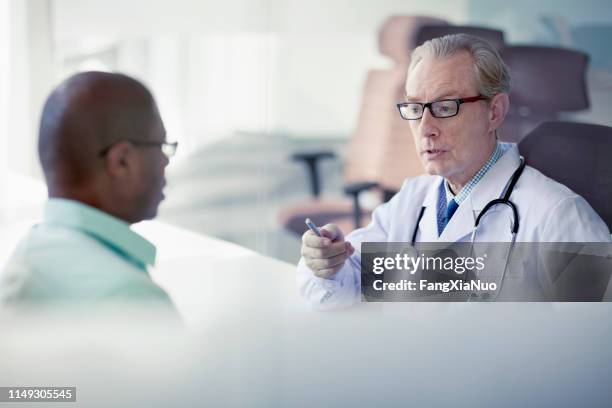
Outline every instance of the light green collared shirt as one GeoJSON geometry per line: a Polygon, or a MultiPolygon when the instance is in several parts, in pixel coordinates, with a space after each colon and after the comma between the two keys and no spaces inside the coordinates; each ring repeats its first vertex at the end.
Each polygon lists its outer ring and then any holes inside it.
{"type": "Polygon", "coordinates": [[[3,304],[28,303],[45,303],[49,302],[91,304],[110,301],[128,302],[137,301],[156,301],[171,306],[172,302],[164,291],[151,280],[146,268],[155,264],[156,249],[154,245],[130,229],[127,223],[99,210],[76,201],[52,198],[45,205],[43,222],[33,227],[17,247],[0,275],[0,300],[3,304]]]}

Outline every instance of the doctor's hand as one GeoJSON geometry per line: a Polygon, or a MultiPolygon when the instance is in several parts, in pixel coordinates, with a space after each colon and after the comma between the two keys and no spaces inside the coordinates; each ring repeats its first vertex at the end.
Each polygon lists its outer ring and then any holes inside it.
{"type": "Polygon", "coordinates": [[[329,279],[341,269],[348,257],[354,253],[354,249],[350,243],[344,240],[344,236],[339,227],[333,224],[327,224],[319,229],[323,237],[318,237],[313,231],[307,230],[302,237],[302,242],[301,253],[307,266],[312,270],[315,276],[322,278],[329,279]]]}

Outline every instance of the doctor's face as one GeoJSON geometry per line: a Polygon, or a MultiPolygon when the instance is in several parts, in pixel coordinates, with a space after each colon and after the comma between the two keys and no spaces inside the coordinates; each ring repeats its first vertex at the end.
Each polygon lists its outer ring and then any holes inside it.
{"type": "MultiPolygon", "coordinates": [[[[441,176],[455,184],[464,185],[478,171],[491,155],[495,142],[488,100],[481,100],[474,102],[461,104],[457,115],[445,118],[434,118],[430,110],[426,108],[421,119],[411,120],[410,124],[417,152],[427,173],[441,176]]],[[[427,103],[444,99],[455,99],[479,96],[474,64],[469,53],[464,51],[450,57],[442,58],[427,56],[420,61],[409,73],[406,85],[407,102],[427,103]]]]}

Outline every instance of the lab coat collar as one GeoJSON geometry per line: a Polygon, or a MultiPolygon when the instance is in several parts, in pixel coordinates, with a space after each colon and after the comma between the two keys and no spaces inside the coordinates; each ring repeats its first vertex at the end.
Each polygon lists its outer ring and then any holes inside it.
{"type": "Polygon", "coordinates": [[[440,183],[443,183],[443,178],[439,176],[435,176],[432,182],[428,188],[423,204],[424,207],[430,207],[437,208],[437,203],[440,183]]]}
{"type": "MultiPolygon", "coordinates": [[[[474,188],[466,200],[463,201],[438,239],[443,242],[455,242],[463,239],[466,235],[471,234],[474,224],[476,218],[480,212],[486,205],[490,201],[500,197],[510,179],[520,162],[520,157],[516,144],[512,144],[504,154],[483,177],[474,188]]],[[[439,185],[436,182],[435,190],[439,185]]]]}

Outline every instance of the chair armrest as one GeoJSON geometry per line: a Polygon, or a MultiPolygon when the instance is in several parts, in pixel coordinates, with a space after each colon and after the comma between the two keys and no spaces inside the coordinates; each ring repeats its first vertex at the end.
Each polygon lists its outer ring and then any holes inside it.
{"type": "Polygon", "coordinates": [[[393,190],[386,188],[381,188],[383,193],[383,202],[387,202],[393,198],[398,191],[397,190],[393,190]]]}
{"type": "Polygon", "coordinates": [[[352,197],[353,201],[353,216],[355,228],[359,228],[361,225],[361,209],[359,201],[359,195],[361,192],[369,190],[373,188],[378,188],[379,184],[376,182],[358,182],[356,183],[352,183],[344,187],[344,193],[352,197]]]}
{"type": "Polygon", "coordinates": [[[292,160],[300,162],[304,162],[307,167],[308,173],[310,177],[310,181],[312,194],[315,198],[318,198],[320,194],[320,179],[317,165],[319,160],[329,158],[335,158],[336,156],[333,152],[329,151],[320,151],[318,152],[308,152],[296,153],[292,155],[292,160]]]}
{"type": "Polygon", "coordinates": [[[357,183],[352,183],[345,186],[344,189],[345,194],[352,196],[359,195],[363,191],[369,190],[373,188],[376,188],[380,185],[376,182],[355,182],[357,183]]]}

